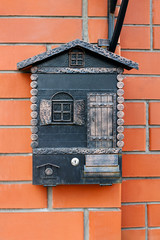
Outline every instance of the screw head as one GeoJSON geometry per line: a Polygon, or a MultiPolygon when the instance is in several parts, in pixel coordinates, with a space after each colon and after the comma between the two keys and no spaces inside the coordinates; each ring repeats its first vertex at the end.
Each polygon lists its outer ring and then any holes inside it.
{"type": "Polygon", "coordinates": [[[53,173],[53,172],[52,168],[46,168],[45,170],[45,174],[48,176],[52,175],[53,173]]]}
{"type": "Polygon", "coordinates": [[[75,157],[76,158],[72,158],[71,160],[71,164],[74,166],[77,166],[79,163],[79,159],[75,157]]]}

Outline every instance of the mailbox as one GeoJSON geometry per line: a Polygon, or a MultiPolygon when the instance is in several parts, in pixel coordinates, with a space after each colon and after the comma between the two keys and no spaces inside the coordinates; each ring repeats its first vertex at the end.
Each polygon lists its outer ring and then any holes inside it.
{"type": "Polygon", "coordinates": [[[85,42],[80,40],[75,40],[57,48],[27,59],[17,64],[19,70],[27,71],[31,70],[31,88],[32,86],[31,95],[31,118],[32,116],[31,125],[31,134],[33,153],[33,184],[48,186],[54,186],[62,184],[92,184],[109,185],[114,183],[121,182],[121,168],[123,140],[124,136],[123,118],[124,100],[123,96],[124,92],[123,87],[123,69],[129,70],[133,68],[138,69],[138,64],[117,55],[104,49],[85,42]]]}

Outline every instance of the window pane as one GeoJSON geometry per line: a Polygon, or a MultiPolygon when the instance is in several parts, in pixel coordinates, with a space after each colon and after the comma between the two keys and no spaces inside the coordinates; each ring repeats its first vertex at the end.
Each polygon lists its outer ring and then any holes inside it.
{"type": "Polygon", "coordinates": [[[72,60],[71,63],[72,65],[76,65],[76,60],[72,60]]]}
{"type": "Polygon", "coordinates": [[[70,111],[71,110],[70,107],[71,107],[70,104],[63,104],[63,111],[70,111]]]}
{"type": "Polygon", "coordinates": [[[66,121],[71,121],[70,115],[71,117],[70,113],[63,113],[63,120],[66,121]]]}
{"type": "Polygon", "coordinates": [[[72,59],[76,59],[76,54],[72,54],[71,57],[72,59]]]}
{"type": "Polygon", "coordinates": [[[54,113],[53,116],[53,120],[58,121],[62,120],[61,119],[61,114],[59,113],[54,113]]]}
{"type": "Polygon", "coordinates": [[[78,65],[82,65],[82,60],[78,60],[78,65]]]}
{"type": "Polygon", "coordinates": [[[53,110],[56,111],[61,111],[61,104],[53,104],[53,110]]]}

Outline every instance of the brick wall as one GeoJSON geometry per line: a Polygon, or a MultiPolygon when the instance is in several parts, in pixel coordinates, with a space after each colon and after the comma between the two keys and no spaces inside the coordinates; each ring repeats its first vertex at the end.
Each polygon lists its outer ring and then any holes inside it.
{"type": "MultiPolygon", "coordinates": [[[[96,44],[98,38],[107,38],[108,33],[107,24],[107,0],[49,0],[43,1],[25,0],[1,0],[0,15],[0,103],[0,214],[0,239],[7,240],[65,240],[120,240],[122,231],[122,240],[159,240],[160,236],[160,152],[160,73],[160,19],[159,15],[160,9],[160,0],[130,0],[123,29],[120,38],[120,45],[115,52],[139,63],[140,67],[139,71],[134,70],[126,71],[125,88],[125,146],[123,150],[123,183],[111,186],[101,187],[97,185],[89,186],[61,186],[53,188],[32,185],[32,159],[30,143],[30,81],[29,74],[20,73],[16,69],[17,62],[45,51],[77,38],[96,44]]],[[[117,6],[116,17],[118,12],[117,6]]]]}

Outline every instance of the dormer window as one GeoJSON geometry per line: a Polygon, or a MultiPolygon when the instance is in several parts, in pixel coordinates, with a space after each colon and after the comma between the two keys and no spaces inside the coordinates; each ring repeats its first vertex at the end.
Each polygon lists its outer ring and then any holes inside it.
{"type": "Polygon", "coordinates": [[[72,49],[69,53],[69,67],[84,67],[84,51],[80,48],[74,48],[76,49],[72,49]]]}

